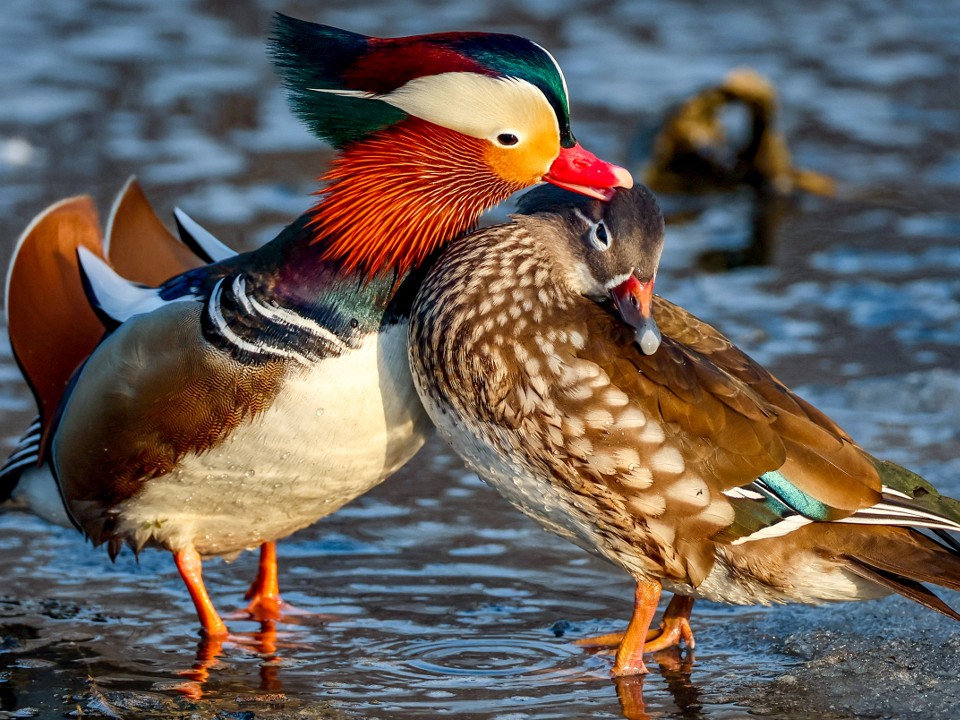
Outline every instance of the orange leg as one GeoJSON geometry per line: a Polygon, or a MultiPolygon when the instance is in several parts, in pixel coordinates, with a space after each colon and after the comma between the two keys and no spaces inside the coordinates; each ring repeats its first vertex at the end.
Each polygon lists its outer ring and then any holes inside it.
{"type": "Polygon", "coordinates": [[[648,672],[643,662],[643,655],[648,631],[659,602],[662,586],[658,580],[638,580],[635,593],[634,611],[617,652],[615,662],[611,672],[614,677],[643,674],[648,672]]]}
{"type": "Polygon", "coordinates": [[[255,619],[262,621],[281,619],[281,608],[284,604],[279,591],[276,549],[276,543],[271,541],[262,544],[258,573],[257,577],[244,597],[251,601],[245,611],[255,619]]]}
{"type": "Polygon", "coordinates": [[[181,576],[193,601],[205,636],[211,638],[227,636],[227,629],[214,607],[207,592],[202,579],[202,562],[199,554],[192,546],[188,549],[175,552],[174,559],[181,576]]]}
{"type": "Polygon", "coordinates": [[[691,650],[695,647],[694,637],[689,621],[694,603],[694,598],[674,594],[664,613],[660,626],[658,630],[648,632],[643,652],[653,652],[680,645],[681,641],[691,650]]]}

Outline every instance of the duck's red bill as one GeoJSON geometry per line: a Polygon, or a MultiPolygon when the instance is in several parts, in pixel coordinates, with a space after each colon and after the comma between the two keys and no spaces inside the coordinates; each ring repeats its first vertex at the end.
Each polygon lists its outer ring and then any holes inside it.
{"type": "Polygon", "coordinates": [[[562,148],[560,153],[542,179],[568,190],[606,201],[612,198],[616,187],[631,188],[634,183],[631,173],[626,169],[601,160],[577,143],[572,148],[562,148]]]}
{"type": "Polygon", "coordinates": [[[628,279],[611,290],[611,295],[615,305],[622,319],[636,330],[635,340],[645,355],[652,355],[659,348],[661,341],[661,334],[657,325],[652,316],[652,304],[654,285],[654,277],[644,283],[632,273],[628,279]]]}

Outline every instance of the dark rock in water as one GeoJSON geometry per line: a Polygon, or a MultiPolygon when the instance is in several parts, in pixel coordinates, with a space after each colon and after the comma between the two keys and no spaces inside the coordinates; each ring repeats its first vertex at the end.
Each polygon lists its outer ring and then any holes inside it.
{"type": "Polygon", "coordinates": [[[34,640],[39,637],[37,629],[31,626],[22,624],[8,624],[4,625],[0,625],[0,653],[5,652],[15,651],[23,647],[26,640],[34,640]]]}

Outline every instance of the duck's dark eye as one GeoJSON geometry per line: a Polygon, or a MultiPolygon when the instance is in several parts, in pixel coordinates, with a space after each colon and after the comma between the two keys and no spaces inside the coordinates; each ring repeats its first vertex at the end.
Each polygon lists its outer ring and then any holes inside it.
{"type": "Polygon", "coordinates": [[[599,250],[604,251],[610,247],[610,241],[605,224],[601,221],[594,226],[591,238],[593,245],[599,250]]]}
{"type": "Polygon", "coordinates": [[[497,140],[500,145],[505,146],[514,146],[519,142],[519,138],[515,134],[509,133],[502,133],[497,136],[497,140]]]}

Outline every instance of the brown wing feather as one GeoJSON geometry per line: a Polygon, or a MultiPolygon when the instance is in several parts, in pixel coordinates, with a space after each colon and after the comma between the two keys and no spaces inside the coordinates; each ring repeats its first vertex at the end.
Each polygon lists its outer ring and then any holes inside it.
{"type": "Polygon", "coordinates": [[[580,355],[599,365],[610,375],[612,382],[634,402],[640,403],[648,416],[660,419],[682,448],[685,456],[704,466],[719,489],[744,484],[766,471],[778,468],[786,459],[785,445],[777,430],[778,414],[751,385],[740,381],[724,367],[665,334],[660,349],[651,356],[644,355],[635,345],[632,331],[598,307],[592,311],[590,339],[580,355]]]}
{"type": "Polygon", "coordinates": [[[124,324],[108,337],[90,358],[63,409],[52,452],[66,503],[77,522],[96,544],[110,539],[110,508],[136,493],[150,478],[169,473],[186,454],[204,452],[217,444],[242,421],[265,410],[273,401],[285,373],[285,364],[276,361],[260,366],[246,366],[221,353],[212,351],[202,338],[199,316],[202,304],[181,302],[170,304],[137,321],[124,324]]]}
{"type": "Polygon", "coordinates": [[[13,257],[7,279],[6,302],[9,334],[14,354],[37,401],[43,428],[41,451],[45,446],[53,416],[72,374],[99,342],[105,329],[89,306],[81,281],[76,248],[84,247],[102,258],[101,237],[97,213],[90,196],[79,196],[56,203],[37,216],[21,237],[13,257]]]}
{"type": "MultiPolygon", "coordinates": [[[[609,378],[609,384],[629,397],[629,407],[640,409],[648,419],[659,421],[665,440],[661,446],[650,444],[646,428],[625,431],[615,415],[611,425],[586,432],[594,455],[584,459],[580,475],[602,481],[608,493],[621,498],[626,511],[635,515],[657,539],[667,573],[696,584],[705,577],[713,563],[713,546],[709,539],[734,521],[733,509],[722,490],[749,483],[765,472],[781,469],[793,484],[845,515],[880,500],[878,475],[867,455],[845,435],[832,432],[833,424],[811,415],[781,383],[714,331],[688,345],[664,332],[663,343],[654,355],[644,355],[634,344],[633,331],[591,302],[580,307],[584,323],[579,327],[587,341],[576,357],[594,364],[609,378]],[[630,482],[629,459],[615,465],[608,474],[589,471],[607,453],[623,447],[646,448],[648,468],[652,469],[652,484],[646,488],[630,482]],[[677,464],[656,455],[671,445],[679,450],[683,461],[677,464]],[[705,482],[705,491],[696,490],[705,482]]],[[[583,417],[587,409],[561,399],[561,412],[583,417]]],[[[626,541],[628,526],[624,523],[619,531],[626,541]]],[[[686,327],[703,330],[692,321],[686,327]]],[[[684,318],[678,309],[673,317],[684,318]]]]}
{"type": "Polygon", "coordinates": [[[736,388],[749,388],[750,393],[743,397],[759,398],[762,405],[776,415],[775,427],[786,452],[784,471],[796,486],[845,514],[878,502],[881,483],[875,468],[861,448],[830,418],[791,391],[773,375],[745,354],[716,329],[681,308],[661,298],[656,298],[654,311],[662,333],[682,343],[694,358],[690,365],[694,368],[706,363],[726,376],[725,390],[714,387],[713,392],[732,392],[736,388]]]}
{"type": "Polygon", "coordinates": [[[114,204],[107,232],[105,250],[114,269],[125,278],[151,286],[157,286],[176,275],[204,264],[188,247],[176,239],[154,212],[137,180],[132,177],[119,194],[114,204]]]}
{"type": "Polygon", "coordinates": [[[837,523],[828,526],[830,530],[825,539],[817,539],[822,546],[831,550],[839,557],[856,560],[880,571],[905,577],[920,583],[934,583],[953,590],[960,590],[960,555],[921,533],[910,528],[883,526],[863,526],[837,523]]]}
{"type": "Polygon", "coordinates": [[[772,374],[754,361],[715,328],[682,308],[659,296],[654,296],[653,313],[662,332],[714,362],[732,376],[750,385],[774,406],[794,414],[803,415],[836,436],[850,439],[849,435],[831,419],[809,403],[792,392],[772,374]]]}

